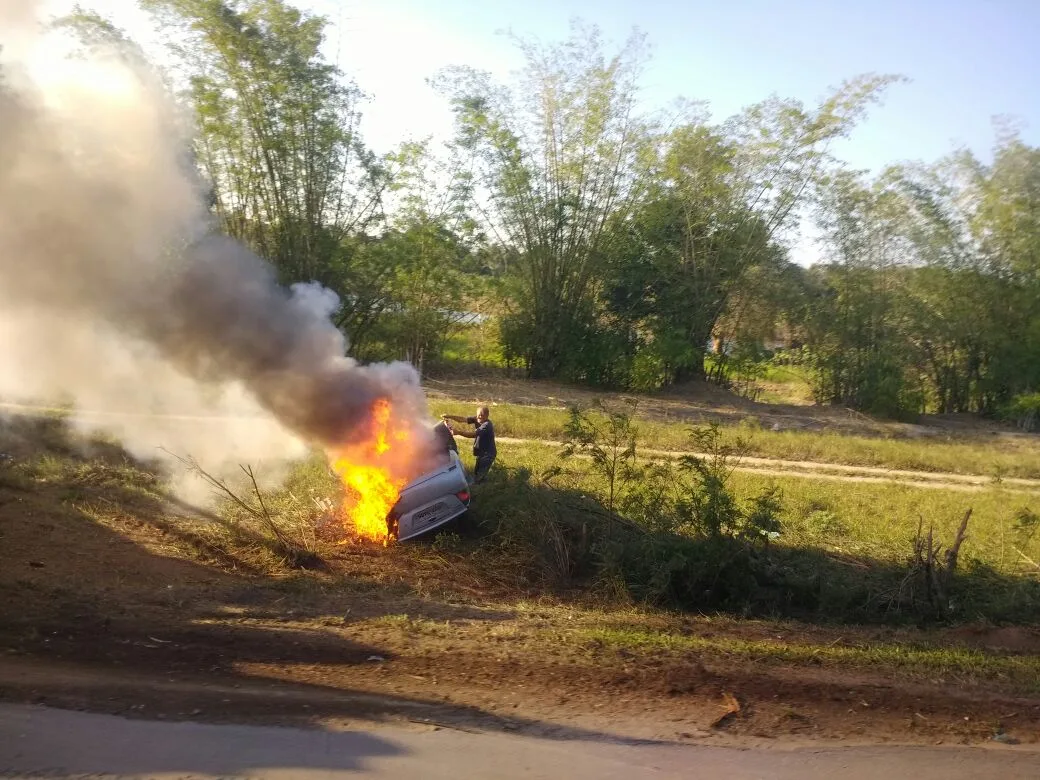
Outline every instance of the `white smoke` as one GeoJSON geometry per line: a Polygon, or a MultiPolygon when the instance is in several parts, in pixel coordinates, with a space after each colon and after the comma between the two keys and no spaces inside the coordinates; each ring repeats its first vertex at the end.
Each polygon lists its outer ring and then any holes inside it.
{"type": "Polygon", "coordinates": [[[392,400],[399,423],[420,433],[426,404],[416,372],[406,364],[361,366],[345,356],[346,340],[328,319],[339,303],[334,293],[315,284],[296,285],[291,292],[277,286],[272,269],[245,248],[215,234],[196,173],[186,161],[188,121],[153,76],[137,71],[115,52],[71,55],[68,40],[37,25],[36,2],[0,2],[0,279],[0,397],[34,403],[72,400],[78,425],[114,432],[133,454],[156,458],[163,448],[191,456],[212,470],[241,462],[275,464],[304,455],[309,443],[334,448],[364,435],[372,402],[381,396],[392,400]]]}

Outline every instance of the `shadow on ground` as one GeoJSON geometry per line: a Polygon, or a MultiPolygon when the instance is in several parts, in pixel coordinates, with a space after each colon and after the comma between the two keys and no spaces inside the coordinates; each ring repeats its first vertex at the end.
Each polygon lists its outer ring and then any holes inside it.
{"type": "MultiPolygon", "coordinates": [[[[568,727],[547,726],[529,718],[506,717],[475,707],[411,696],[378,696],[350,686],[351,669],[368,672],[396,658],[391,648],[351,638],[350,616],[337,626],[318,628],[269,625],[343,613],[347,604],[366,617],[401,614],[417,607],[444,620],[507,620],[513,613],[435,599],[400,583],[383,586],[348,574],[262,577],[232,559],[199,549],[223,568],[186,559],[183,550],[199,542],[178,523],[175,512],[200,514],[194,506],[171,507],[153,470],[108,441],[78,438],[58,419],[13,419],[0,428],[0,450],[9,455],[0,466],[0,540],[5,564],[0,568],[0,681],[0,696],[10,699],[146,716],[265,720],[306,725],[328,717],[381,719],[399,717],[506,731],[525,730],[565,739],[616,739],[615,735],[568,727]],[[261,667],[268,673],[312,667],[335,672],[338,685],[290,683],[246,671],[261,667]]],[[[221,524],[222,518],[210,513],[209,521],[221,524]]]]}
{"type": "Polygon", "coordinates": [[[912,544],[907,540],[905,562],[808,547],[749,541],[731,536],[682,533],[640,525],[610,512],[579,489],[551,485],[526,469],[497,465],[475,498],[468,522],[470,551],[489,539],[523,563],[525,579],[562,593],[573,587],[580,591],[603,587],[636,603],[648,603],[690,612],[717,611],[744,617],[786,618],[818,623],[929,624],[981,619],[1019,624],[1040,622],[1040,578],[1005,573],[962,555],[944,599],[933,586],[939,571],[922,569],[911,562],[912,544]]]}
{"type": "MultiPolygon", "coordinates": [[[[801,677],[782,687],[753,668],[703,670],[684,657],[665,667],[626,672],[628,661],[616,655],[581,664],[538,657],[496,658],[508,637],[474,641],[462,651],[451,646],[453,627],[428,657],[406,638],[391,647],[393,631],[359,630],[358,619],[411,615],[444,620],[495,622],[514,617],[510,610],[484,608],[459,594],[482,577],[503,579],[505,569],[517,582],[515,593],[587,593],[612,542],[627,541],[614,551],[624,586],[637,598],[653,586],[663,601],[742,614],[796,615],[821,621],[858,616],[887,621],[879,595],[900,583],[900,568],[872,560],[837,561],[817,551],[776,548],[750,566],[734,566],[720,576],[709,567],[720,553],[695,540],[668,534],[603,535],[594,507],[579,495],[539,485],[527,475],[496,467],[491,480],[474,491],[478,504],[461,538],[399,548],[358,548],[336,560],[328,572],[260,574],[227,550],[207,549],[178,514],[199,515],[193,507],[172,506],[152,468],[108,442],[77,438],[58,420],[10,420],[0,431],[0,517],[0,689],[4,698],[138,715],[312,724],[324,718],[367,719],[407,718],[465,728],[523,731],[561,739],[618,739],[613,733],[491,712],[481,692],[538,687],[555,702],[561,693],[645,696],[657,706],[667,697],[737,682],[766,702],[777,692],[814,701],[847,695],[854,704],[866,695],[846,679],[809,688],[801,677]],[[402,695],[373,695],[411,675],[443,676],[436,688],[426,681],[401,685],[402,695]]],[[[1020,584],[969,571],[964,584],[974,589],[994,588],[1005,596],[1020,584]]],[[[675,700],[686,712],[693,700],[675,700]]]]}

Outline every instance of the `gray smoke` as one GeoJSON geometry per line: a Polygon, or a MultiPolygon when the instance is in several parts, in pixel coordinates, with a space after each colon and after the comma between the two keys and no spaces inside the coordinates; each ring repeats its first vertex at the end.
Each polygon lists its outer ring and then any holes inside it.
{"type": "Polygon", "coordinates": [[[218,234],[204,204],[203,188],[185,154],[189,144],[181,111],[150,74],[137,72],[112,52],[74,58],[56,48],[60,40],[36,28],[29,2],[0,7],[0,185],[0,393],[17,398],[70,397],[82,408],[115,412],[105,424],[139,448],[161,445],[219,458],[295,456],[310,442],[332,450],[366,437],[373,401],[391,399],[396,423],[423,438],[426,407],[418,375],[408,363],[361,365],[344,355],[348,344],[329,318],[339,303],[334,293],[315,284],[279,287],[271,267],[244,247],[218,234]],[[171,417],[225,417],[221,424],[171,422],[171,417]]]}

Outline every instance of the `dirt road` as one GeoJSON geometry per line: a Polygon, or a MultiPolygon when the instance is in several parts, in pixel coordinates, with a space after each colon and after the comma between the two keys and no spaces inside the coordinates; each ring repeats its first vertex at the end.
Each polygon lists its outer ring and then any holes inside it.
{"type": "Polygon", "coordinates": [[[454,730],[428,726],[325,730],[136,720],[20,705],[0,705],[0,777],[91,777],[290,778],[345,778],[359,775],[376,778],[539,778],[724,777],[733,780],[756,778],[813,780],[817,778],[913,778],[917,780],[999,777],[1005,780],[1036,777],[1040,753],[1024,748],[989,749],[885,747],[750,749],[653,743],[574,742],[454,730]]]}
{"type": "MultiPolygon", "coordinates": [[[[871,483],[893,483],[925,488],[970,492],[991,489],[995,484],[994,478],[988,476],[926,471],[906,470],[811,461],[800,461],[755,457],[743,457],[735,470],[770,476],[788,476],[824,481],[871,483]]],[[[250,418],[236,417],[138,414],[101,410],[77,410],[77,415],[86,419],[125,418],[162,418],[187,424],[214,425],[222,421],[239,422],[250,418]]],[[[1007,492],[1025,494],[1040,494],[1040,479],[1002,478],[999,486],[1007,492]]],[[[64,410],[52,407],[5,402],[0,402],[0,411],[29,416],[58,413],[64,410]]],[[[497,440],[504,444],[535,444],[554,447],[562,446],[559,441],[498,436],[497,440]]],[[[672,451],[641,448],[640,455],[651,458],[676,458],[699,453],[684,451],[672,451]]]]}
{"type": "MultiPolygon", "coordinates": [[[[797,461],[746,456],[741,458],[734,470],[772,476],[790,476],[816,480],[845,482],[905,484],[916,487],[971,492],[990,489],[996,485],[992,477],[944,472],[933,472],[906,470],[811,461],[797,461]]],[[[999,486],[1007,492],[1040,494],[1040,479],[1002,478],[999,486]]],[[[675,451],[640,448],[640,455],[645,458],[674,458],[704,454],[688,451],[675,451]]],[[[561,442],[550,440],[515,438],[499,436],[496,441],[505,444],[533,444],[552,447],[562,447],[561,442]]]]}

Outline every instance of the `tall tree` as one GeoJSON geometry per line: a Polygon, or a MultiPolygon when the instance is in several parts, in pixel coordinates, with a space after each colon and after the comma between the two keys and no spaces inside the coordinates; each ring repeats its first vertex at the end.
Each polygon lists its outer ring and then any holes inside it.
{"type": "Polygon", "coordinates": [[[440,348],[466,318],[468,299],[474,288],[473,277],[464,271],[470,253],[474,229],[465,207],[468,197],[468,181],[452,158],[437,158],[427,141],[406,143],[386,160],[390,178],[389,195],[393,208],[387,229],[377,241],[368,242],[362,251],[376,266],[385,269],[387,293],[382,321],[373,335],[392,356],[407,359],[421,369],[426,359],[439,353],[440,348]]]}
{"type": "Polygon", "coordinates": [[[990,375],[979,403],[985,410],[993,411],[1009,402],[1014,395],[1040,392],[1040,148],[1028,146],[1015,132],[1003,129],[999,137],[992,164],[987,170],[977,215],[973,223],[973,234],[996,277],[1007,292],[997,299],[996,316],[1000,335],[991,353],[990,375]]]}
{"type": "Polygon", "coordinates": [[[807,312],[808,335],[815,371],[815,393],[818,400],[898,417],[910,401],[911,378],[905,375],[906,347],[898,321],[897,291],[901,282],[897,268],[906,256],[907,246],[901,227],[901,207],[898,197],[881,182],[872,183],[855,174],[843,172],[831,178],[821,203],[820,223],[829,247],[830,263],[814,273],[812,306],[807,312]]]}
{"type": "Polygon", "coordinates": [[[817,294],[806,319],[820,398],[877,411],[907,411],[924,403],[940,412],[997,412],[1017,396],[1040,387],[1040,255],[1040,153],[1010,134],[998,142],[992,165],[985,165],[969,153],[959,153],[931,165],[916,164],[890,168],[870,184],[851,176],[834,177],[829,188],[822,222],[835,264],[816,273],[817,294]],[[915,385],[926,394],[916,399],[915,385]]]}
{"type": "Polygon", "coordinates": [[[752,269],[778,268],[784,254],[780,240],[795,228],[799,212],[813,194],[829,162],[828,146],[835,138],[846,136],[894,77],[864,76],[846,83],[814,109],[808,110],[796,101],[773,99],[754,105],[716,128],[702,122],[676,129],[666,139],[649,195],[627,226],[635,240],[622,263],[613,299],[629,317],[635,317],[653,333],[653,343],[668,382],[703,377],[705,349],[717,323],[752,269]]]}
{"type": "Polygon", "coordinates": [[[360,90],[322,56],[321,48],[327,24],[323,17],[306,14],[282,0],[142,0],[142,4],[167,26],[186,74],[198,124],[197,156],[214,188],[215,208],[226,231],[246,243],[275,265],[284,281],[315,280],[329,282],[344,240],[376,214],[381,184],[378,165],[358,134],[360,90]]]}
{"type": "Polygon", "coordinates": [[[915,270],[907,287],[913,298],[910,310],[914,318],[913,338],[930,373],[940,411],[994,411],[1017,393],[1033,390],[1040,379],[1037,333],[1040,319],[1040,151],[1027,146],[1014,134],[999,139],[992,166],[983,165],[970,153],[959,153],[930,166],[910,166],[899,169],[893,185],[904,200],[906,229],[912,247],[915,270]]]}
{"type": "Polygon", "coordinates": [[[514,282],[511,311],[503,323],[503,334],[513,352],[522,356],[533,376],[554,376],[567,369],[574,356],[596,332],[595,314],[606,229],[611,216],[629,209],[642,182],[641,158],[647,143],[647,126],[636,110],[637,81],[644,58],[643,37],[634,34],[620,50],[609,54],[597,28],[575,24],[567,41],[547,46],[535,41],[514,39],[526,61],[520,79],[512,88],[493,83],[488,74],[458,67],[441,74],[439,85],[450,97],[457,117],[459,147],[473,153],[475,191],[488,232],[517,253],[511,271],[514,282]]]}

